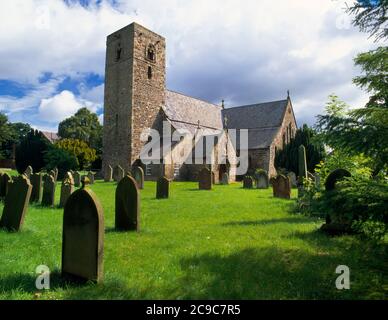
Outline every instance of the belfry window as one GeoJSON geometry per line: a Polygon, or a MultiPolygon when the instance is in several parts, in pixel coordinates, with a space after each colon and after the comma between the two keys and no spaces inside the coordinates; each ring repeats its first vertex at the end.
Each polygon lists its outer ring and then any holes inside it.
{"type": "Polygon", "coordinates": [[[153,45],[152,44],[148,46],[147,51],[147,59],[153,62],[155,62],[156,59],[155,54],[155,49],[153,45]]]}
{"type": "Polygon", "coordinates": [[[152,67],[150,66],[148,66],[148,79],[152,79],[153,74],[152,67]]]}

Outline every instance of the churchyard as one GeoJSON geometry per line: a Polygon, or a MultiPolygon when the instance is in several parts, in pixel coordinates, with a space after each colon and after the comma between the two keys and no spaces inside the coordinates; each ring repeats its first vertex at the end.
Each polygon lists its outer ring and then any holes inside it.
{"type": "MultiPolygon", "coordinates": [[[[77,269],[85,254],[74,254],[74,246],[87,250],[94,241],[95,234],[89,229],[80,235],[77,226],[83,224],[75,213],[86,213],[81,201],[83,189],[74,186],[68,176],[64,181],[74,187],[71,210],[60,208],[62,180],[56,182],[53,204],[29,203],[20,232],[0,231],[0,299],[383,299],[388,291],[385,284],[387,254],[384,246],[373,246],[353,235],[330,237],[319,230],[325,220],[296,213],[297,188],[291,190],[291,199],[285,199],[283,191],[275,199],[272,187],[260,182],[260,190],[250,178],[240,182],[225,184],[209,184],[209,176],[204,172],[204,182],[168,182],[162,179],[158,188],[155,182],[145,181],[142,189],[133,187],[137,181],[127,176],[118,183],[96,179],[95,183],[87,186],[101,205],[98,215],[103,219],[103,224],[93,225],[94,230],[100,229],[97,241],[103,248],[95,281],[81,283],[62,276],[67,272],[77,269]],[[336,269],[340,264],[350,267],[350,290],[338,290],[335,284],[337,276],[336,269]],[[41,265],[47,266],[50,271],[50,289],[38,290],[35,285],[37,275],[36,268],[41,265]],[[65,210],[67,210],[68,233],[74,236],[64,242],[62,238],[65,210]],[[135,189],[137,193],[128,198],[124,192],[133,193],[135,189]],[[62,244],[66,257],[62,260],[62,244]],[[71,243],[75,238],[82,239],[77,243],[71,243]],[[124,191],[116,195],[116,188],[124,191]]],[[[4,200],[0,204],[0,213],[4,208],[4,200]]]]}

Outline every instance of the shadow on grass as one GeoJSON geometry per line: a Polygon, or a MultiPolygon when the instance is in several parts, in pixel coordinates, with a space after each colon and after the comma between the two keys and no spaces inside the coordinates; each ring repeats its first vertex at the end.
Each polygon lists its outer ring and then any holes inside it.
{"type": "Polygon", "coordinates": [[[300,224],[312,222],[314,221],[310,218],[306,217],[294,216],[296,217],[291,217],[275,219],[265,219],[257,220],[237,221],[233,221],[222,224],[224,226],[243,226],[262,225],[271,225],[281,223],[285,223],[300,224]]]}

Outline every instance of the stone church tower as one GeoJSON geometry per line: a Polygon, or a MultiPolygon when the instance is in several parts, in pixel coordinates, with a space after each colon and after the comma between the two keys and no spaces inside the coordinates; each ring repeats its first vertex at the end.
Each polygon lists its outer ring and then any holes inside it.
{"type": "Polygon", "coordinates": [[[103,158],[103,170],[109,165],[113,166],[120,165],[127,171],[139,158],[140,152],[144,143],[139,140],[143,129],[154,127],[160,110],[165,103],[165,78],[166,73],[165,50],[165,39],[160,36],[136,23],[132,23],[128,26],[109,35],[107,40],[105,84],[104,111],[103,158]]]}

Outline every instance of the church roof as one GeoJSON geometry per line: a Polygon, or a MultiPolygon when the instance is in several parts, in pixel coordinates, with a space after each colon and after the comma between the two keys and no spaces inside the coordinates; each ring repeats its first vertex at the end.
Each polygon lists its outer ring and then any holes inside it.
{"type": "Polygon", "coordinates": [[[209,129],[208,132],[215,133],[223,128],[221,113],[222,108],[220,106],[194,98],[172,91],[166,90],[166,96],[165,94],[166,101],[164,110],[167,117],[173,125],[175,129],[188,129],[193,134],[198,127],[209,129]]]}

